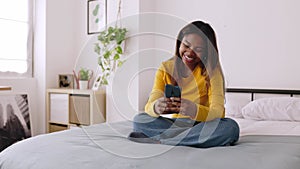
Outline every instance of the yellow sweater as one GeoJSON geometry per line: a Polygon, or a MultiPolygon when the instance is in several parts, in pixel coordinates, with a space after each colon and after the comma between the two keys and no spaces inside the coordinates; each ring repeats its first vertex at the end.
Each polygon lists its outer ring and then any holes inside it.
{"type": "MultiPolygon", "coordinates": [[[[210,85],[208,89],[207,87],[205,77],[201,75],[201,67],[197,66],[189,77],[183,78],[181,82],[182,84],[182,90],[181,97],[189,100],[195,103],[198,109],[197,114],[194,120],[201,122],[204,121],[208,121],[212,120],[216,118],[221,118],[225,116],[224,107],[224,102],[223,79],[221,73],[219,69],[215,69],[210,78],[210,85]]],[[[147,103],[145,107],[145,112],[154,117],[159,117],[154,111],[154,104],[156,100],[164,96],[164,89],[166,84],[171,84],[171,75],[173,74],[174,66],[174,60],[173,59],[163,62],[156,73],[154,84],[150,95],[147,103]]],[[[183,116],[179,114],[173,114],[172,117],[175,118],[188,118],[187,116],[183,116]]]]}

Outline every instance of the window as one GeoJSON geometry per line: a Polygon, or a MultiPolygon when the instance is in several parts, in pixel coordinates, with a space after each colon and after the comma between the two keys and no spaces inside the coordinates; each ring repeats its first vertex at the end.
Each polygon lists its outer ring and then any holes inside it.
{"type": "Polygon", "coordinates": [[[32,42],[33,44],[32,36],[33,0],[1,0],[0,3],[0,60],[0,77],[32,77],[32,42]]]}

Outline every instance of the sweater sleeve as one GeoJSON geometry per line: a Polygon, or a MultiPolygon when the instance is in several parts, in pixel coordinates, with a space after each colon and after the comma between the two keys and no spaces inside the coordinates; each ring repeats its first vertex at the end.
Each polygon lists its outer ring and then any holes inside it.
{"type": "Polygon", "coordinates": [[[148,100],[147,104],[145,106],[145,112],[149,114],[149,115],[154,117],[158,117],[159,115],[155,113],[154,109],[154,105],[157,99],[164,97],[164,91],[165,83],[166,83],[164,79],[165,79],[165,73],[163,69],[162,64],[159,69],[158,69],[156,73],[153,87],[148,100]]]}
{"type": "Polygon", "coordinates": [[[216,118],[222,118],[225,116],[224,101],[224,89],[223,78],[221,72],[217,69],[214,73],[214,74],[210,80],[210,86],[208,89],[208,106],[197,104],[198,111],[194,120],[199,121],[208,121],[212,120],[216,118]]]}

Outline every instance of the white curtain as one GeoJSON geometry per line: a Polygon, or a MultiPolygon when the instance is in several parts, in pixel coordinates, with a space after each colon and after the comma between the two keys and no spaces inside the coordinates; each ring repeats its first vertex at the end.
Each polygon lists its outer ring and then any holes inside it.
{"type": "Polygon", "coordinates": [[[32,77],[33,72],[32,68],[33,58],[32,53],[33,45],[33,6],[34,0],[1,0],[0,3],[0,67],[0,77],[6,77],[10,78],[21,77],[32,77]]]}

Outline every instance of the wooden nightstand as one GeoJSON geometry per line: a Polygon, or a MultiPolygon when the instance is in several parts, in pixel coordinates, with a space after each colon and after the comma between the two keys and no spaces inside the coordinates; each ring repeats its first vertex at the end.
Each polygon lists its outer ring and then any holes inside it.
{"type": "Polygon", "coordinates": [[[91,90],[66,89],[65,89],[48,89],[46,96],[47,114],[46,116],[47,120],[46,122],[47,132],[52,132],[59,131],[67,129],[74,127],[79,127],[83,125],[90,125],[105,122],[106,114],[105,112],[106,108],[106,95],[104,90],[95,91],[91,90]]]}

